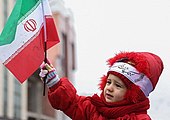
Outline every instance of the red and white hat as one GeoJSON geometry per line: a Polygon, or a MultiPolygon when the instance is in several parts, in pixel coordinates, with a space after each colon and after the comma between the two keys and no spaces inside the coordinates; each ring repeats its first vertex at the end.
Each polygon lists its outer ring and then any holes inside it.
{"type": "Polygon", "coordinates": [[[122,52],[118,54],[117,54],[112,58],[111,58],[108,60],[109,68],[107,75],[107,76],[102,77],[101,83],[99,85],[100,89],[103,90],[106,84],[107,78],[109,74],[109,73],[113,74],[117,76],[124,81],[128,88],[128,86],[131,82],[132,83],[140,88],[140,89],[144,94],[147,98],[148,97],[150,93],[154,90],[161,74],[163,70],[163,63],[160,57],[152,53],[146,52],[122,52]]]}

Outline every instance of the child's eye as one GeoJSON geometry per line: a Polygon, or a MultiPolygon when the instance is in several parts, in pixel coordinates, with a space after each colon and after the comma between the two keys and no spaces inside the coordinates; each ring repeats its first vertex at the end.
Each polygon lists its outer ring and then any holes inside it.
{"type": "Polygon", "coordinates": [[[111,84],[111,81],[109,80],[108,79],[106,83],[108,84],[111,84]]]}
{"type": "Polygon", "coordinates": [[[121,88],[122,86],[121,85],[116,83],[115,85],[117,85],[115,86],[121,88]]]}

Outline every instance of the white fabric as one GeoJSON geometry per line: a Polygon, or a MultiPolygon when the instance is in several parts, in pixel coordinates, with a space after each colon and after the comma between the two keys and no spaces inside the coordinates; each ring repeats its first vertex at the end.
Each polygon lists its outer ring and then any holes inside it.
{"type": "Polygon", "coordinates": [[[111,66],[109,70],[110,71],[112,71],[117,72],[121,74],[127,78],[136,85],[140,87],[141,91],[142,90],[146,97],[150,95],[149,94],[153,89],[153,88],[152,84],[150,80],[147,76],[142,73],[141,73],[134,67],[127,63],[121,62],[117,62],[111,66]]]}
{"type": "MultiPolygon", "coordinates": [[[[42,6],[40,3],[36,8],[36,9],[32,11],[30,9],[29,13],[31,13],[26,17],[25,17],[26,15],[22,18],[20,20],[16,30],[14,41],[10,44],[4,45],[0,47],[0,51],[1,55],[0,56],[0,61],[3,63],[7,61],[10,57],[14,55],[14,53],[17,54],[33,40],[39,33],[42,27],[44,21],[42,11],[42,6]],[[36,30],[32,32],[28,32],[24,29],[24,25],[26,22],[27,21],[31,19],[34,19],[36,22],[36,30]]],[[[48,2],[48,0],[43,0],[43,1],[45,16],[52,16],[52,15],[48,2]]]]}
{"type": "Polygon", "coordinates": [[[49,88],[53,86],[54,85],[59,82],[60,79],[55,69],[54,71],[53,71],[47,75],[46,83],[49,88]],[[47,84],[47,82],[48,82],[48,83],[47,84]]]}
{"type": "Polygon", "coordinates": [[[42,79],[43,81],[43,78],[47,75],[46,81],[46,85],[50,88],[51,87],[57,83],[58,83],[60,79],[55,69],[50,72],[47,71],[49,70],[44,70],[42,68],[39,74],[39,75],[42,79]]]}

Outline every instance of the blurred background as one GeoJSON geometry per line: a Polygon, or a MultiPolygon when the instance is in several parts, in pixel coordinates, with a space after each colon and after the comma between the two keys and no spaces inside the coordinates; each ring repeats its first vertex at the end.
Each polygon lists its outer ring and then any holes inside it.
{"type": "MultiPolygon", "coordinates": [[[[49,0],[54,19],[57,27],[61,42],[48,51],[48,56],[55,66],[60,76],[67,76],[76,88],[79,95],[91,95],[100,92],[98,89],[98,85],[101,76],[107,72],[108,68],[106,61],[108,58],[112,57],[117,53],[121,51],[147,51],[152,52],[160,56],[164,63],[164,70],[157,85],[155,90],[149,96],[151,107],[148,112],[153,120],[168,120],[170,116],[170,94],[169,89],[170,83],[168,79],[170,78],[170,58],[168,42],[170,38],[170,1],[166,0],[144,0],[140,1],[136,0],[121,0],[117,1],[111,0],[49,0]]],[[[47,97],[42,95],[43,89],[43,85],[38,76],[39,69],[25,82],[21,85],[9,71],[0,63],[0,119],[5,120],[69,120],[69,118],[59,111],[54,110],[49,104],[47,97]]],[[[0,0],[0,34],[14,5],[16,0],[0,0]]]]}

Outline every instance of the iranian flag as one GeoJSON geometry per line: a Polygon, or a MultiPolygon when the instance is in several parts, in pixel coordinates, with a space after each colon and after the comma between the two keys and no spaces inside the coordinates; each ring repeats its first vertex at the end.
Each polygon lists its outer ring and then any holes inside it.
{"type": "Polygon", "coordinates": [[[4,28],[0,36],[0,62],[2,62],[11,73],[22,83],[32,75],[39,67],[45,58],[44,51],[45,51],[44,46],[45,48],[44,43],[46,43],[47,49],[53,46],[59,42],[59,39],[57,31],[52,16],[51,10],[49,6],[48,0],[17,0],[12,12],[8,19],[4,28]]]}

